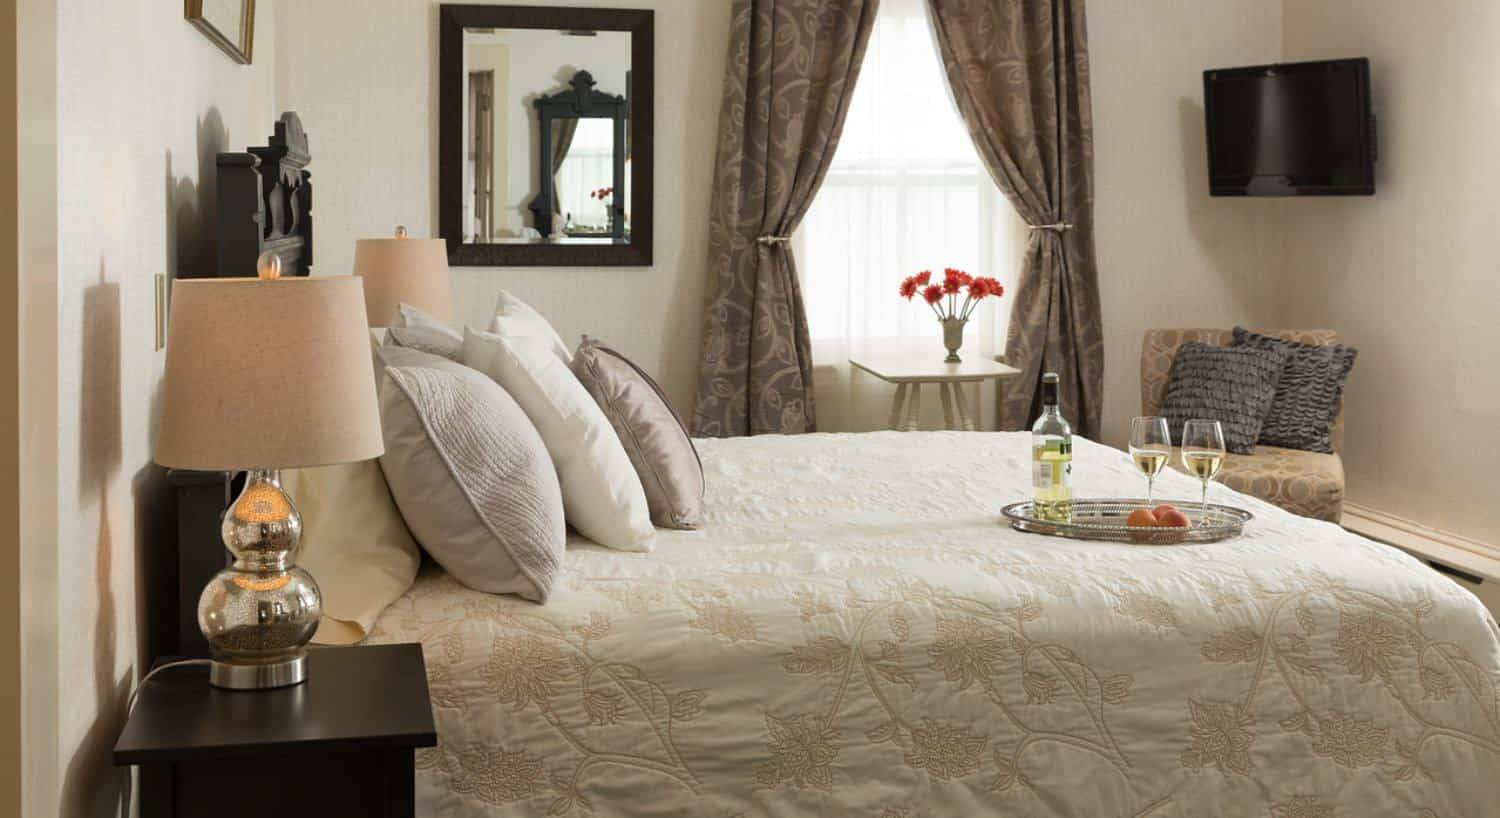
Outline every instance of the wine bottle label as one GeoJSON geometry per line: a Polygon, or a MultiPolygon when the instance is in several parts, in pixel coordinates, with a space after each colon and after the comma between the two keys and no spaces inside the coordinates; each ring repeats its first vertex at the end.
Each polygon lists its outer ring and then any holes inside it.
{"type": "Polygon", "coordinates": [[[1033,461],[1033,484],[1035,489],[1049,489],[1055,487],[1071,487],[1071,460],[1049,459],[1033,461]]]}
{"type": "Polygon", "coordinates": [[[1038,460],[1033,463],[1034,469],[1033,484],[1035,489],[1048,489],[1052,487],[1052,475],[1053,471],[1051,462],[1038,460]]]}

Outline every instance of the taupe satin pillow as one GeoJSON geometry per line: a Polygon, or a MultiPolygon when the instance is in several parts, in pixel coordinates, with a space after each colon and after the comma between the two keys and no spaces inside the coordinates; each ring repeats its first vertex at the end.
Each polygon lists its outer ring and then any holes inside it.
{"type": "Polygon", "coordinates": [[[603,411],[621,441],[645,491],[652,522],[661,528],[694,529],[701,523],[705,482],[701,462],[684,424],[653,379],[622,355],[586,335],[572,360],[571,369],[603,411]]]}
{"type": "Polygon", "coordinates": [[[483,374],[444,359],[409,350],[385,348],[385,373],[379,390],[385,453],[380,459],[390,490],[413,536],[436,561],[465,586],[492,593],[511,593],[543,603],[561,572],[566,534],[560,487],[546,447],[524,412],[505,390],[483,374]]]}

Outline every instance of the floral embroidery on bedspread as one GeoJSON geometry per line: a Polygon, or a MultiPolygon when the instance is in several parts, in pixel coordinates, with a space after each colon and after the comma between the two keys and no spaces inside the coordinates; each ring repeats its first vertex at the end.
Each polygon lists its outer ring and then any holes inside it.
{"type": "MultiPolygon", "coordinates": [[[[422,641],[442,744],[418,754],[418,799],[430,815],[844,815],[881,816],[1067,814],[1111,802],[1126,816],[1206,815],[1224,798],[1271,818],[1371,815],[1399,800],[1439,814],[1476,814],[1500,795],[1500,648],[1491,619],[1467,593],[1400,554],[1246,500],[1266,524],[1233,546],[1149,549],[1031,539],[981,518],[950,525],[922,510],[905,486],[920,485],[994,507],[1004,489],[1012,441],[1007,435],[933,436],[928,452],[883,434],[855,441],[817,435],[802,438],[791,459],[784,439],[714,442],[703,451],[713,500],[704,530],[665,537],[653,556],[571,547],[562,583],[547,607],[471,592],[433,568],[378,623],[373,641],[422,641]],[[882,473],[870,460],[895,473],[819,510],[804,501],[817,484],[882,473]],[[955,480],[967,463],[1000,473],[988,488],[955,480]],[[731,504],[712,489],[732,483],[759,488],[731,504]],[[775,507],[782,494],[803,500],[775,507]]],[[[1130,475],[1128,459],[1086,443],[1074,454],[1084,478],[1106,483],[1130,475]]]]}

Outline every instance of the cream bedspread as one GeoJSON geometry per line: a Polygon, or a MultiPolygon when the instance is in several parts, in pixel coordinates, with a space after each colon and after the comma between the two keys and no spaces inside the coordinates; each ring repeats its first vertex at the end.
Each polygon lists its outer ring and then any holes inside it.
{"type": "MultiPolygon", "coordinates": [[[[1279,818],[1500,815],[1500,650],[1495,622],[1471,594],[1395,550],[1216,487],[1210,498],[1240,504],[1258,515],[1242,539],[1218,545],[1156,548],[1086,543],[1020,534],[997,522],[1000,507],[1029,493],[1029,440],[1021,434],[933,433],[773,437],[699,442],[708,479],[707,520],[699,532],[660,531],[654,554],[626,554],[570,541],[564,581],[547,606],[469,591],[432,569],[377,622],[372,642],[421,641],[428,664],[441,746],[417,755],[418,814],[428,816],[565,815],[620,816],[1269,816],[1279,818]]],[[[1144,485],[1124,453],[1078,440],[1075,465],[1076,496],[1140,496],[1144,485]]],[[[1159,479],[1158,496],[1196,498],[1196,482],[1172,472],[1159,479]]]]}

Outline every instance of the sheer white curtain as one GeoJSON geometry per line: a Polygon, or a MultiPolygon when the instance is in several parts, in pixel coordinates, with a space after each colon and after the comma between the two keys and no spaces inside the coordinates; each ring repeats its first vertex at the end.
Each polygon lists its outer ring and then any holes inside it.
{"type": "MultiPolygon", "coordinates": [[[[1024,226],[985,171],[951,99],[923,0],[883,0],[844,129],[830,170],[793,242],[814,346],[816,419],[821,431],[859,431],[885,428],[894,388],[848,366],[849,354],[870,348],[927,350],[938,362],[945,354],[937,321],[920,297],[909,303],[896,294],[901,279],[920,270],[957,267],[976,275],[994,275],[1010,290],[1024,241],[1024,226]]],[[[969,324],[962,355],[989,357],[1002,350],[1010,303],[1008,296],[980,304],[969,324]]],[[[979,405],[983,427],[994,428],[994,389],[984,386],[979,405]]],[[[935,413],[936,399],[923,401],[935,413]]]]}
{"type": "MultiPolygon", "coordinates": [[[[613,185],[613,121],[606,119],[581,119],[568,151],[556,176],[557,190],[563,213],[571,216],[575,223],[584,226],[604,226],[608,224],[608,203],[591,197],[589,193],[613,185]]],[[[617,195],[626,195],[621,191],[617,191],[617,195]]]]}

